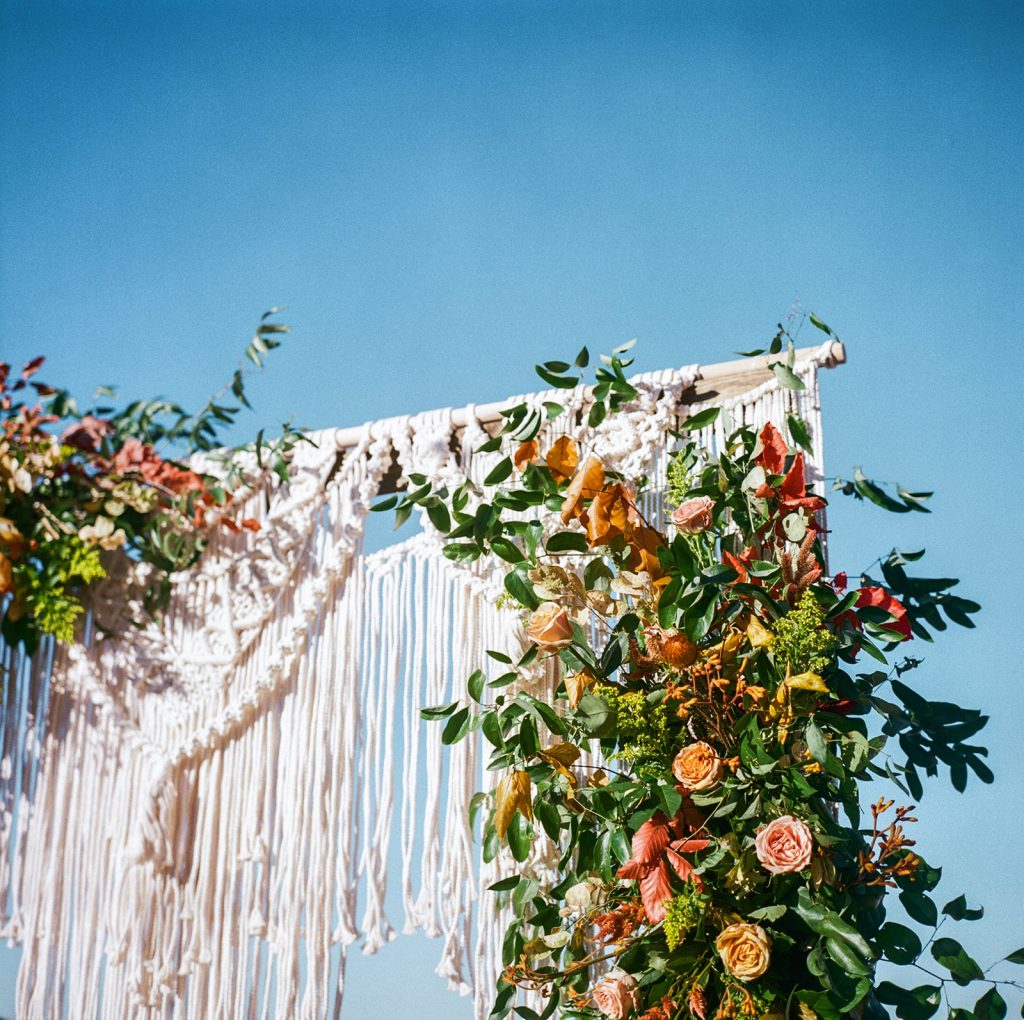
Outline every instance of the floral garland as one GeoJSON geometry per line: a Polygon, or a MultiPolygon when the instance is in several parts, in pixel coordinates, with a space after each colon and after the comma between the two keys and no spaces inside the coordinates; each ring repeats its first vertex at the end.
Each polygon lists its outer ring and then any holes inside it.
{"type": "MultiPolygon", "coordinates": [[[[286,479],[289,453],[303,437],[286,424],[279,439],[264,443],[261,432],[255,443],[221,455],[225,468],[219,477],[195,470],[185,462],[192,453],[215,450],[222,429],[233,424],[242,406],[250,407],[245,392],[246,370],[239,366],[227,386],[194,415],[165,400],[135,401],[122,408],[99,406],[80,411],[70,392],[38,381],[37,374],[45,359],[37,357],[14,376],[8,364],[0,361],[0,632],[6,642],[33,652],[43,634],[64,642],[75,641],[89,586],[107,575],[115,556],[148,565],[143,601],[149,613],[159,612],[170,593],[169,574],[192,565],[200,556],[215,524],[233,531],[260,529],[256,519],[238,518],[232,496],[253,479],[243,473],[242,451],[253,452],[259,470],[286,479]],[[229,390],[239,406],[220,402],[229,390]],[[63,426],[58,434],[50,430],[56,423],[63,426]]],[[[244,354],[257,369],[288,327],[272,321],[277,309],[265,313],[244,354]]],[[[98,396],[114,396],[109,389],[98,396]]]]}
{"type": "MultiPolygon", "coordinates": [[[[987,720],[979,711],[924,699],[904,679],[921,661],[901,654],[903,643],[954,623],[968,626],[979,605],[952,593],[956,581],[911,576],[906,567],[922,555],[894,551],[881,560],[881,579],[826,577],[821,543],[824,497],[806,487],[802,446],[810,449],[806,425],[796,418],[761,429],[729,425],[719,408],[703,410],[682,424],[668,474],[671,521],[667,533],[640,512],[642,487],[616,474],[573,440],[574,418],[553,403],[548,416],[565,415],[565,434],[541,450],[538,420],[522,405],[507,410],[501,430],[482,449],[504,455],[482,484],[419,489],[377,505],[406,515],[418,504],[448,539],[445,554],[462,563],[486,556],[506,562],[507,607],[522,613],[529,650],[517,661],[494,650],[502,674],[490,680],[482,667],[468,679],[468,701],[423,709],[424,718],[443,719],[446,744],[480,731],[492,750],[488,767],[503,774],[492,794],[481,794],[483,859],[494,861],[505,844],[520,867],[490,887],[513,910],[491,1020],[508,1016],[669,1020],[884,1018],[927,1020],[946,1002],[948,985],[987,984],[973,1011],[951,1010],[960,1019],[1005,1016],[1004,982],[990,980],[959,942],[936,931],[943,922],[980,918],[961,895],[939,908],[932,895],[940,873],[915,850],[913,808],[880,798],[864,810],[861,787],[877,777],[890,780],[914,801],[923,795],[921,776],[945,770],[961,792],[970,772],[991,783],[983,748],[970,742],[987,720]],[[531,694],[526,670],[557,659],[560,679],[552,701],[531,694]],[[538,840],[548,840],[558,861],[556,882],[543,885],[528,860],[538,840]],[[928,975],[927,983],[907,987],[875,976],[882,960],[928,975]],[[718,420],[728,438],[715,453],[698,447],[691,434],[718,420]],[[891,894],[927,935],[886,917],[891,894]],[[599,752],[604,765],[583,767],[584,752],[599,752]],[[521,1004],[520,990],[533,992],[538,1009],[521,1004]]],[[[597,423],[631,399],[622,347],[599,367],[589,418],[597,423]]],[[[898,512],[925,511],[926,493],[888,492],[859,473],[835,488],[898,512]]],[[[584,348],[574,363],[548,362],[537,371],[551,386],[576,387],[590,358],[584,348]]],[[[782,327],[769,349],[781,385],[800,386],[782,327]]],[[[1005,958],[1024,965],[1024,948],[1005,958]]]]}

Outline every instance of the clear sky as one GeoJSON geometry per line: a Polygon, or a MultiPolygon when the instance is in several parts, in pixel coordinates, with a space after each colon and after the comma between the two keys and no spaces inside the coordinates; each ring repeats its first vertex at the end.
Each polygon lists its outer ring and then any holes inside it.
{"type": "MultiPolygon", "coordinates": [[[[480,402],[535,388],[532,363],[637,337],[640,369],[722,360],[765,339],[796,299],[833,325],[848,343],[850,363],[824,379],[828,471],[842,474],[861,462],[870,475],[936,491],[933,515],[896,518],[851,502],[832,513],[834,566],[856,572],[893,546],[930,549],[923,567],[964,578],[964,593],[985,605],[976,631],[951,633],[914,677],[926,693],[988,708],[996,785],[959,796],[932,782],[920,811],[919,850],[946,868],[942,890],[986,904],[988,926],[966,934],[984,964],[1022,943],[1020,668],[1022,306],[1024,7],[1007,3],[516,2],[295,4],[136,2],[65,4],[0,2],[0,358],[48,355],[46,378],[88,395],[97,384],[117,383],[128,396],[163,394],[196,405],[229,374],[259,312],[278,303],[295,332],[252,391],[258,410],[238,439],[289,415],[314,428],[434,407],[480,402]]],[[[346,1015],[358,1020],[412,1007],[418,1020],[470,1015],[431,973],[436,945],[414,939],[353,963],[346,1015]]],[[[0,1014],[13,1015],[12,953],[0,965],[0,1014]]]]}

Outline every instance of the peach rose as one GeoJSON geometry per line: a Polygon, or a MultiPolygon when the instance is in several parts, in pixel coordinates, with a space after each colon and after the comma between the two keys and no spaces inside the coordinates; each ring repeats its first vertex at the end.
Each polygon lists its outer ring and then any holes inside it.
{"type": "Polygon", "coordinates": [[[703,496],[687,500],[674,509],[671,515],[672,522],[679,531],[686,534],[695,534],[706,530],[712,526],[712,509],[715,503],[708,497],[703,496]]]}
{"type": "Polygon", "coordinates": [[[729,926],[721,932],[716,940],[716,946],[726,970],[734,977],[743,982],[749,982],[763,975],[769,967],[770,959],[771,939],[759,925],[747,923],[736,923],[729,926]]]}
{"type": "Polygon", "coordinates": [[[758,832],[755,839],[756,852],[761,865],[768,871],[774,874],[781,874],[801,871],[809,865],[813,848],[813,838],[809,827],[800,819],[787,815],[775,819],[758,832]]]}
{"type": "Polygon", "coordinates": [[[621,971],[613,971],[594,987],[592,995],[595,1005],[604,1016],[617,1020],[622,1020],[632,1011],[638,1008],[637,993],[637,981],[633,976],[621,971]]]}
{"type": "Polygon", "coordinates": [[[569,645],[572,640],[571,622],[565,609],[554,602],[544,602],[529,616],[525,629],[528,636],[544,649],[557,649],[569,645]]]}
{"type": "Polygon", "coordinates": [[[709,789],[718,783],[722,769],[722,761],[715,749],[705,742],[699,741],[682,749],[676,756],[673,762],[673,773],[678,782],[688,790],[697,791],[709,789]]]}

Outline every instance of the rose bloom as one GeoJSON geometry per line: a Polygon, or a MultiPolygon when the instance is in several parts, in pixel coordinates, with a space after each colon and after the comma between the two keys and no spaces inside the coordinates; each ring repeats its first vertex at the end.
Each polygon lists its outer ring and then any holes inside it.
{"type": "Polygon", "coordinates": [[[726,970],[734,977],[743,982],[749,982],[761,976],[767,971],[770,961],[771,940],[767,934],[759,925],[747,923],[735,923],[723,930],[716,940],[716,946],[726,970]]]}
{"type": "Polygon", "coordinates": [[[800,819],[787,815],[775,819],[757,833],[755,840],[756,852],[761,865],[768,871],[774,874],[781,874],[801,871],[809,865],[813,848],[813,839],[809,827],[800,819]]]}
{"type": "Polygon", "coordinates": [[[680,784],[690,791],[706,790],[718,783],[721,775],[722,765],[721,760],[714,748],[705,742],[699,741],[682,749],[675,757],[672,768],[674,776],[680,784]]]}
{"type": "Polygon", "coordinates": [[[702,496],[685,501],[672,511],[671,518],[672,522],[680,532],[688,534],[695,534],[706,530],[712,526],[712,509],[715,503],[708,497],[702,496]]]}
{"type": "Polygon", "coordinates": [[[613,971],[594,987],[592,994],[595,1005],[602,1014],[614,1020],[622,1020],[632,1011],[638,1008],[637,993],[637,981],[633,976],[621,971],[613,971]]]}
{"type": "Polygon", "coordinates": [[[571,622],[565,609],[553,602],[544,602],[529,616],[525,629],[528,636],[544,649],[556,649],[569,645],[572,640],[571,622]]]}

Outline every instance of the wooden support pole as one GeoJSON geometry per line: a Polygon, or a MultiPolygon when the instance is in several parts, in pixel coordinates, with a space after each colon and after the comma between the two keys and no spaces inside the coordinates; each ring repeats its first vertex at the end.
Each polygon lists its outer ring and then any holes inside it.
{"type": "MultiPolygon", "coordinates": [[[[742,359],[702,366],[694,384],[680,396],[680,407],[733,397],[752,390],[773,377],[771,364],[782,359],[776,354],[742,359]]],[[[503,421],[500,412],[510,405],[505,401],[475,406],[476,418],[483,427],[496,426],[503,421]]],[[[365,434],[363,427],[339,429],[336,435],[339,456],[335,471],[345,456],[345,452],[355,446],[365,434]]],[[[846,362],[845,348],[841,341],[833,340],[826,344],[822,366],[830,368],[846,362]]],[[[397,491],[400,472],[394,464],[382,481],[381,495],[397,491]]],[[[823,353],[822,345],[796,349],[796,366],[823,353]]],[[[466,427],[467,421],[465,409],[455,408],[451,415],[453,430],[456,434],[466,427]]]]}

